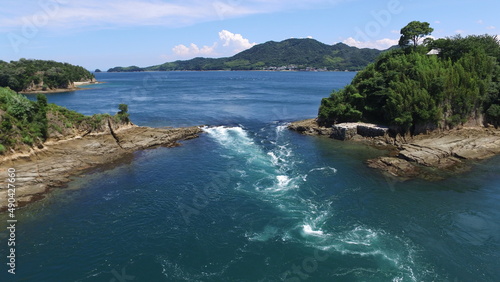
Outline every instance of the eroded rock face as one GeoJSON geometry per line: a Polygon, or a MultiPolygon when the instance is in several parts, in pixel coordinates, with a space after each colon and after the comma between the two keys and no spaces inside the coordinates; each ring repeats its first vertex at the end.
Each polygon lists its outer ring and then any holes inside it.
{"type": "MultiPolygon", "coordinates": [[[[203,131],[198,127],[164,129],[141,127],[131,125],[119,127],[113,124],[109,129],[102,132],[89,134],[83,137],[78,137],[67,140],[59,140],[46,143],[43,149],[34,150],[29,154],[13,156],[9,159],[4,159],[0,164],[0,174],[6,175],[6,171],[10,168],[16,168],[16,196],[17,202],[21,206],[35,200],[43,198],[43,194],[54,188],[59,187],[70,181],[70,177],[97,166],[112,163],[131,155],[132,152],[156,146],[163,146],[174,147],[179,145],[178,141],[195,138],[203,131]]],[[[6,189],[1,189],[0,194],[0,211],[6,210],[7,202],[6,189]]]]}
{"type": "MultiPolygon", "coordinates": [[[[419,135],[399,147],[399,152],[396,157],[385,157],[368,161],[369,167],[380,169],[395,176],[404,177],[422,177],[429,178],[429,174],[420,174],[420,168],[436,168],[442,171],[447,171],[464,166],[467,160],[480,160],[488,158],[500,153],[500,130],[480,128],[464,128],[462,129],[426,135],[419,135]]],[[[435,178],[432,174],[430,177],[435,178]]]]}

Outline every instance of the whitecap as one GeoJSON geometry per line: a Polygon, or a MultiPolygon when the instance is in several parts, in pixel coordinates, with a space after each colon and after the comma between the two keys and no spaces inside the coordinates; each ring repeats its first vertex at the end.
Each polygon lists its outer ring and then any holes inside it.
{"type": "Polygon", "coordinates": [[[287,187],[288,185],[291,181],[291,180],[288,176],[284,175],[278,175],[276,178],[278,182],[278,186],[283,187],[287,187]]]}
{"type": "Polygon", "coordinates": [[[323,236],[324,234],[322,230],[313,230],[313,228],[308,224],[304,224],[303,227],[303,233],[307,234],[308,235],[319,236],[323,236]]]}
{"type": "Polygon", "coordinates": [[[330,172],[334,174],[337,173],[337,169],[332,167],[326,166],[327,167],[315,168],[310,170],[309,173],[316,171],[319,171],[330,172]]]}

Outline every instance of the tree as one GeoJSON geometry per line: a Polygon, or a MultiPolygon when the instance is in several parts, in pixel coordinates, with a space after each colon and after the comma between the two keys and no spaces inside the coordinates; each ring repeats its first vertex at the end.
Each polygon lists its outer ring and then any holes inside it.
{"type": "Polygon", "coordinates": [[[37,103],[40,109],[46,109],[47,105],[48,105],[48,101],[46,95],[42,94],[37,94],[36,99],[37,99],[37,103]]]}
{"type": "Polygon", "coordinates": [[[119,108],[120,111],[119,114],[126,114],[128,111],[128,105],[126,104],[119,104],[118,108],[119,108]]]}
{"type": "Polygon", "coordinates": [[[409,45],[412,41],[414,47],[418,46],[419,41],[426,36],[430,35],[435,29],[431,28],[429,23],[427,22],[412,21],[407,25],[401,29],[401,37],[398,44],[402,47],[409,45]]]}
{"type": "Polygon", "coordinates": [[[120,105],[118,107],[120,111],[117,113],[117,117],[123,122],[129,122],[128,105],[126,104],[118,104],[120,105]]]}
{"type": "Polygon", "coordinates": [[[497,127],[500,125],[500,105],[496,104],[494,104],[490,106],[486,113],[490,120],[493,124],[496,128],[497,127]]]}

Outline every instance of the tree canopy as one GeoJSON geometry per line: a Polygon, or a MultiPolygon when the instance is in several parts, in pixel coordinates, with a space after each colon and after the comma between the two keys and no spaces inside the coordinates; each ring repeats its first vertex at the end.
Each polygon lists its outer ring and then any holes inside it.
{"type": "Polygon", "coordinates": [[[62,63],[53,61],[20,59],[19,61],[12,61],[8,63],[0,60],[0,87],[8,87],[17,92],[25,90],[33,84],[41,84],[45,90],[60,88],[66,88],[73,82],[90,80],[94,78],[93,74],[81,66],[76,66],[66,63],[62,63]]]}
{"type": "Polygon", "coordinates": [[[435,29],[431,28],[429,23],[427,22],[412,21],[407,25],[400,30],[401,36],[399,42],[399,46],[403,47],[409,45],[411,42],[415,48],[421,39],[431,34],[435,29]]]}
{"type": "Polygon", "coordinates": [[[456,37],[436,40],[428,46],[393,50],[382,54],[375,62],[356,75],[351,84],[340,90],[333,92],[329,98],[323,99],[319,111],[319,121],[327,125],[340,122],[353,121],[363,121],[380,123],[393,126],[401,131],[417,133],[426,129],[449,128],[484,116],[488,122],[499,125],[500,120],[500,47],[498,39],[494,36],[485,35],[481,36],[456,37]],[[440,48],[440,55],[426,55],[431,48],[440,48]]]}

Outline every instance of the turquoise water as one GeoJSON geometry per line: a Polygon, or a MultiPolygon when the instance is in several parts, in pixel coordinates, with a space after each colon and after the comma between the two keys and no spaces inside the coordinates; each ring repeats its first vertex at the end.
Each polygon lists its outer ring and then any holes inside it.
{"type": "MultiPolygon", "coordinates": [[[[184,142],[182,147],[152,149],[138,152],[122,163],[96,169],[51,194],[45,199],[17,212],[17,275],[9,275],[5,263],[0,273],[0,281],[496,281],[500,276],[500,157],[478,162],[472,171],[438,182],[415,181],[395,182],[366,167],[362,161],[385,153],[365,146],[323,138],[303,136],[286,130],[286,122],[315,116],[321,98],[351,81],[353,73],[201,72],[171,72],[167,73],[101,73],[97,78],[108,83],[90,86],[90,90],[48,95],[49,100],[87,114],[116,112],[118,103],[128,103],[132,119],[136,124],[154,127],[208,125],[200,138],[184,142]]],[[[1,231],[0,256],[7,257],[6,232],[1,231]]],[[[1,215],[0,219],[5,225],[6,217],[1,215]]]]}

